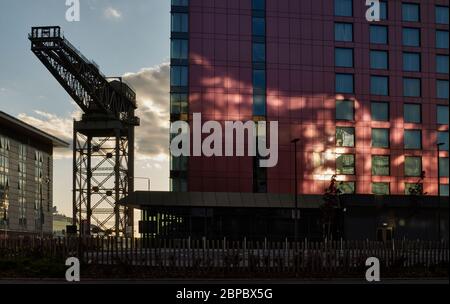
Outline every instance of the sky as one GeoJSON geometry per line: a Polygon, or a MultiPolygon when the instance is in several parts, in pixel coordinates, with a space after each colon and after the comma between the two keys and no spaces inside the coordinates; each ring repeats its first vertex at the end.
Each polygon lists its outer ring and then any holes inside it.
{"type": "MultiPolygon", "coordinates": [[[[56,81],[30,50],[30,43],[27,36],[32,26],[60,25],[66,38],[88,58],[93,60],[100,66],[100,70],[107,76],[120,76],[135,89],[138,97],[138,109],[137,114],[141,119],[141,125],[136,131],[136,149],[135,176],[151,178],[151,190],[169,190],[169,158],[168,153],[169,129],[169,68],[168,63],[170,55],[170,0],[80,0],[80,22],[68,22],[65,17],[68,7],[65,0],[0,0],[0,110],[20,119],[66,141],[71,142],[73,118],[79,116],[80,110],[63,88],[56,81]]],[[[68,215],[72,215],[72,180],[67,178],[67,172],[72,172],[71,149],[59,150],[55,151],[54,170],[54,204],[60,212],[68,215]]],[[[135,183],[135,190],[147,190],[147,181],[139,179],[135,183]]]]}

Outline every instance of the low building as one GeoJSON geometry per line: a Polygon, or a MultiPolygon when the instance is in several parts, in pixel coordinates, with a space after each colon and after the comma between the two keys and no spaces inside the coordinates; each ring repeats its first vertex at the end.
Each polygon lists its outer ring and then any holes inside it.
{"type": "MultiPolygon", "coordinates": [[[[6,229],[7,235],[51,235],[53,230],[52,214],[53,210],[53,148],[67,148],[69,144],[61,140],[0,111],[0,229],[6,229]]],[[[3,232],[0,237],[4,237],[3,232]]]]}
{"type": "Polygon", "coordinates": [[[72,225],[73,223],[73,219],[64,215],[56,212],[54,212],[53,215],[53,236],[56,237],[65,237],[67,234],[67,226],[72,225]]]}

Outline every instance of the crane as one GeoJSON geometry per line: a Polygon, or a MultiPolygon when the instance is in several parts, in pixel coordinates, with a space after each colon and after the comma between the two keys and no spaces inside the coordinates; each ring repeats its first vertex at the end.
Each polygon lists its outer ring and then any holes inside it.
{"type": "Polygon", "coordinates": [[[140,125],[139,118],[134,115],[137,108],[135,92],[119,78],[106,77],[101,73],[97,64],[83,56],[63,35],[59,26],[32,27],[28,37],[31,42],[31,50],[82,110],[82,116],[80,120],[74,121],[73,136],[73,225],[79,225],[81,235],[88,235],[93,231],[92,227],[109,234],[133,236],[134,213],[133,209],[119,206],[117,202],[134,190],[134,149],[135,127],[140,125]]]}

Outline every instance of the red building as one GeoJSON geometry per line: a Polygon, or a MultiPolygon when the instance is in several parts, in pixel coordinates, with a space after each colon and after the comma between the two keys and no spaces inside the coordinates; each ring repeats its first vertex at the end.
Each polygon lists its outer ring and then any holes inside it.
{"type": "Polygon", "coordinates": [[[266,120],[279,122],[279,162],[275,168],[259,169],[252,157],[194,157],[172,160],[173,190],[192,191],[292,193],[294,188],[294,148],[290,141],[298,137],[298,192],[304,194],[322,194],[335,173],[345,191],[361,194],[405,194],[425,170],[423,189],[429,194],[438,194],[438,169],[437,143],[441,141],[439,156],[441,167],[441,193],[448,195],[448,0],[418,1],[381,1],[381,21],[367,22],[365,1],[347,0],[225,0],[172,0],[172,73],[171,78],[172,120],[192,118],[192,113],[202,113],[202,120],[266,120]]]}

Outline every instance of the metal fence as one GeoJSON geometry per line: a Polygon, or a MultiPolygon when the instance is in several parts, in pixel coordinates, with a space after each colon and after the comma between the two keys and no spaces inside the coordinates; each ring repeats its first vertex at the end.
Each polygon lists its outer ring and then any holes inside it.
{"type": "Polygon", "coordinates": [[[63,259],[73,256],[78,257],[84,265],[105,266],[125,266],[141,272],[150,271],[158,271],[162,273],[235,273],[276,273],[284,275],[291,274],[342,274],[363,273],[367,267],[365,263],[368,257],[378,257],[382,271],[401,274],[418,272],[422,273],[441,271],[448,273],[449,257],[449,242],[403,241],[380,242],[366,241],[333,241],[311,242],[304,240],[300,242],[273,242],[268,240],[258,241],[232,241],[225,239],[220,240],[162,239],[140,239],[105,237],[37,239],[39,238],[0,240],[0,259],[19,259],[25,257],[63,259]]]}

